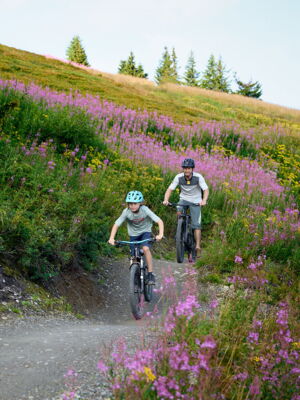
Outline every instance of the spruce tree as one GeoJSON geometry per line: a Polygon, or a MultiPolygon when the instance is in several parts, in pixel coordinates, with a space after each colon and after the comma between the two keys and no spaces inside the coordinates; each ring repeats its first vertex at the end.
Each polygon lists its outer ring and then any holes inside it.
{"type": "Polygon", "coordinates": [[[203,74],[203,78],[201,79],[200,86],[206,89],[214,90],[219,91],[226,92],[230,92],[230,84],[228,76],[228,72],[225,66],[222,61],[221,56],[217,63],[215,58],[212,54],[208,61],[207,67],[203,74]]]}
{"type": "Polygon", "coordinates": [[[132,51],[130,54],[127,60],[121,60],[118,70],[119,73],[122,74],[134,76],[143,78],[147,78],[148,74],[144,72],[142,65],[140,63],[137,68],[135,62],[135,57],[132,51]]]}
{"type": "Polygon", "coordinates": [[[164,52],[160,61],[158,68],[156,69],[155,80],[158,84],[159,84],[172,81],[172,77],[174,73],[172,66],[172,60],[167,47],[164,47],[164,52]]]}
{"type": "Polygon", "coordinates": [[[173,83],[180,83],[179,75],[178,70],[178,65],[177,56],[175,50],[175,49],[173,46],[171,57],[171,72],[170,81],[173,83]]]}
{"type": "Polygon", "coordinates": [[[133,53],[134,52],[130,52],[129,56],[126,63],[126,74],[130,75],[135,76],[136,68],[135,61],[135,57],[133,53]]]}
{"type": "Polygon", "coordinates": [[[120,64],[118,68],[118,73],[122,74],[126,74],[126,60],[122,60],[121,59],[120,64]]]}
{"type": "Polygon", "coordinates": [[[262,95],[262,87],[260,83],[258,81],[254,82],[250,81],[246,83],[244,83],[238,79],[236,77],[236,82],[238,86],[238,90],[234,93],[240,94],[244,96],[256,98],[260,98],[262,95]]]}
{"type": "Polygon", "coordinates": [[[215,90],[224,92],[229,93],[230,91],[230,84],[228,76],[229,71],[225,69],[227,68],[226,67],[223,63],[221,57],[220,57],[217,63],[216,70],[215,90]]]}
{"type": "Polygon", "coordinates": [[[141,64],[140,63],[136,69],[136,73],[135,71],[136,75],[135,76],[142,78],[147,78],[148,76],[148,74],[144,72],[144,70],[141,64]]]}
{"type": "Polygon", "coordinates": [[[86,53],[81,43],[79,36],[74,36],[66,52],[67,58],[70,61],[87,66],[91,66],[88,62],[86,53]]]}
{"type": "Polygon", "coordinates": [[[215,60],[215,58],[213,54],[209,57],[208,63],[206,69],[203,74],[203,76],[199,85],[203,88],[213,90],[215,87],[215,82],[217,74],[217,64],[215,60]]]}
{"type": "Polygon", "coordinates": [[[184,76],[184,84],[188,86],[197,87],[200,85],[199,78],[200,73],[196,71],[196,64],[192,50],[188,59],[184,76]]]}

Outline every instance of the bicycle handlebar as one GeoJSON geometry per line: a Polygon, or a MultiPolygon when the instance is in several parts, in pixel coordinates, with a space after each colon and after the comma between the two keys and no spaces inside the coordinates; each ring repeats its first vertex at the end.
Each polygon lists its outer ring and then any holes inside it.
{"type": "MultiPolygon", "coordinates": [[[[190,205],[185,205],[178,203],[173,203],[169,202],[168,206],[172,207],[176,207],[178,206],[183,207],[187,207],[190,205]]],[[[200,205],[199,203],[191,203],[191,205],[197,206],[201,206],[200,205]]]]}
{"type": "Polygon", "coordinates": [[[115,241],[115,245],[117,246],[128,245],[132,245],[141,244],[147,242],[154,242],[157,240],[154,238],[149,238],[151,239],[146,239],[139,241],[115,241]]]}

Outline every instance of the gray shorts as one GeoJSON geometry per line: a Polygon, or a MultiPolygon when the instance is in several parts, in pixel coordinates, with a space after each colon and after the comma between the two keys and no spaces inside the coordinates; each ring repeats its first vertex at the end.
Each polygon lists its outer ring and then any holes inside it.
{"type": "Polygon", "coordinates": [[[188,205],[190,210],[191,219],[192,225],[192,229],[201,229],[201,206],[196,205],[185,200],[180,200],[178,204],[183,205],[188,205]]]}

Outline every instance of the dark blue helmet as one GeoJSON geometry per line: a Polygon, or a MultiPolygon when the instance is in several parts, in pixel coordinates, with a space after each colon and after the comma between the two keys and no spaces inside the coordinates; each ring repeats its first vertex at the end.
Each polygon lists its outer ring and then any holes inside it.
{"type": "Polygon", "coordinates": [[[183,167],[181,168],[195,168],[195,164],[194,160],[190,158],[185,158],[187,159],[184,159],[181,166],[183,167]]]}

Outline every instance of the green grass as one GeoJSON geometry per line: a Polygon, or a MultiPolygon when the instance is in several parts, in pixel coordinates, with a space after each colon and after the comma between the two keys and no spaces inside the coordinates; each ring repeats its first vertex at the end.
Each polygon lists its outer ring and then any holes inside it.
{"type": "Polygon", "coordinates": [[[277,123],[288,127],[293,131],[300,129],[300,111],[290,109],[273,105],[269,105],[258,100],[250,99],[240,96],[223,94],[214,92],[169,85],[162,87],[157,87],[139,79],[127,77],[117,80],[115,76],[95,71],[90,72],[53,59],[48,59],[43,56],[5,46],[0,44],[0,78],[5,79],[16,79],[27,83],[31,82],[60,91],[78,90],[82,93],[89,93],[93,95],[98,95],[102,98],[135,109],[145,109],[167,115],[180,122],[194,122],[200,119],[236,121],[245,126],[271,125],[277,123]]]}

